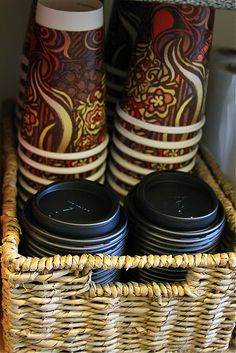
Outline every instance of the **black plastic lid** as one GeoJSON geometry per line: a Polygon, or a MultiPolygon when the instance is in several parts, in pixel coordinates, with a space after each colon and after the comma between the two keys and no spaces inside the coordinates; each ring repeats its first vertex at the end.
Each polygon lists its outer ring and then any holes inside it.
{"type": "Polygon", "coordinates": [[[36,220],[44,229],[49,230],[62,235],[67,233],[71,236],[75,236],[81,231],[84,235],[93,237],[103,235],[113,230],[118,225],[120,214],[120,204],[117,196],[109,187],[92,181],[84,180],[67,180],[69,181],[55,182],[43,188],[36,194],[32,197],[32,209],[33,215],[36,220]]]}
{"type": "Polygon", "coordinates": [[[216,217],[218,209],[218,200],[212,189],[203,181],[197,177],[183,172],[174,171],[168,172],[154,172],[144,177],[141,182],[137,185],[136,193],[135,197],[138,209],[145,217],[155,224],[178,230],[194,230],[206,227],[213,223],[216,217]]]}
{"type": "Polygon", "coordinates": [[[78,247],[91,246],[99,246],[99,244],[105,244],[110,245],[115,244],[121,240],[126,236],[128,224],[124,212],[123,208],[121,206],[120,213],[120,218],[118,223],[116,227],[110,232],[102,236],[90,237],[89,238],[78,232],[77,237],[71,237],[66,234],[60,235],[54,233],[46,230],[35,221],[32,214],[32,199],[29,199],[24,206],[20,218],[21,225],[24,231],[24,236],[32,238],[34,237],[36,241],[43,245],[44,241],[49,242],[55,245],[64,245],[65,248],[69,246],[74,248],[78,247]]]}

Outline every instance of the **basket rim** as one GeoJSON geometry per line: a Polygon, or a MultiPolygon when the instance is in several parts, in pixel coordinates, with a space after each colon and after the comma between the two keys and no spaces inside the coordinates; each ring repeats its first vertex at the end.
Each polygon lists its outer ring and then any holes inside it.
{"type": "MultiPolygon", "coordinates": [[[[81,271],[85,269],[89,270],[101,268],[106,269],[125,269],[159,267],[167,267],[184,268],[188,269],[196,267],[223,267],[236,268],[236,252],[220,253],[214,255],[201,253],[194,255],[190,255],[186,254],[174,256],[170,255],[157,255],[131,256],[127,255],[119,256],[112,256],[101,254],[93,255],[89,254],[77,255],[67,255],[63,256],[57,255],[50,257],[38,258],[26,257],[19,254],[18,249],[21,234],[21,230],[16,213],[16,201],[17,189],[16,185],[17,175],[17,156],[16,152],[12,116],[12,101],[5,101],[4,105],[3,120],[3,149],[5,165],[3,180],[3,205],[1,218],[3,233],[2,258],[2,265],[11,273],[28,273],[33,272],[42,273],[49,272],[54,270],[81,271]]],[[[204,177],[205,181],[211,184],[227,212],[228,227],[234,232],[236,228],[236,212],[231,202],[226,196],[216,181],[207,165],[198,154],[197,163],[197,170],[200,177],[204,177]]]]}

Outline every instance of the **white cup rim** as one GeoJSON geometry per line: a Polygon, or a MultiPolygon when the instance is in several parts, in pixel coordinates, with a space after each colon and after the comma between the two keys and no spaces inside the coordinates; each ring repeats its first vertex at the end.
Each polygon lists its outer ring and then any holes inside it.
{"type": "Polygon", "coordinates": [[[19,188],[18,191],[18,195],[23,202],[26,203],[28,199],[26,195],[24,195],[24,194],[19,188]]]}
{"type": "Polygon", "coordinates": [[[109,88],[115,91],[119,94],[123,91],[123,86],[119,84],[113,82],[107,79],[106,82],[106,86],[109,90],[109,88]]]}
{"type": "Polygon", "coordinates": [[[115,151],[113,147],[111,147],[110,151],[111,155],[115,162],[119,164],[128,170],[142,175],[147,175],[149,171],[154,171],[156,170],[152,169],[149,170],[140,166],[133,164],[129,162],[123,158],[115,151]]]}
{"type": "Polygon", "coordinates": [[[17,151],[20,159],[30,166],[41,171],[50,173],[55,174],[60,174],[67,175],[80,173],[84,173],[92,170],[96,168],[102,164],[106,159],[108,152],[106,148],[103,152],[101,156],[96,160],[92,162],[82,166],[72,167],[55,167],[41,164],[31,159],[23,153],[20,147],[20,145],[18,145],[17,151]]]}
{"type": "Polygon", "coordinates": [[[18,176],[18,181],[21,187],[28,192],[32,194],[38,193],[36,192],[39,191],[33,188],[24,181],[21,175],[18,176]]]}
{"type": "Polygon", "coordinates": [[[110,74],[112,74],[119,77],[124,78],[126,78],[127,74],[126,71],[125,71],[114,66],[110,65],[106,63],[105,66],[106,71],[110,74]]]}
{"type": "Polygon", "coordinates": [[[130,140],[136,143],[138,143],[148,147],[164,149],[179,149],[184,148],[191,147],[195,145],[201,140],[202,136],[202,130],[200,129],[197,134],[197,135],[190,139],[189,139],[182,141],[165,141],[153,140],[143,137],[137,135],[133,133],[132,133],[124,128],[115,120],[115,124],[114,125],[116,130],[125,137],[130,140]]]}
{"type": "Polygon", "coordinates": [[[122,142],[114,135],[113,134],[112,139],[112,140],[116,147],[118,149],[122,152],[133,158],[135,158],[142,161],[154,163],[160,163],[171,164],[182,163],[187,161],[194,157],[197,153],[198,149],[198,144],[194,149],[194,150],[186,154],[180,156],[174,157],[165,157],[155,156],[136,151],[127,146],[122,142]]]}
{"type": "Polygon", "coordinates": [[[104,162],[97,172],[94,174],[86,178],[88,180],[92,181],[96,181],[100,179],[104,174],[106,169],[106,162],[104,162]]]}
{"type": "Polygon", "coordinates": [[[30,180],[37,183],[42,185],[44,186],[48,185],[52,182],[54,182],[51,180],[42,178],[33,174],[23,167],[19,160],[18,165],[18,167],[21,174],[30,180]]]}
{"type": "Polygon", "coordinates": [[[136,185],[139,181],[139,180],[132,177],[118,170],[115,166],[111,160],[110,159],[108,164],[110,172],[112,174],[120,180],[125,183],[132,186],[136,185]]]}
{"type": "Polygon", "coordinates": [[[122,196],[126,196],[128,192],[128,191],[119,186],[112,178],[111,174],[109,173],[107,173],[107,179],[108,183],[111,187],[111,188],[117,192],[122,196]]]}
{"type": "Polygon", "coordinates": [[[109,137],[107,133],[106,136],[103,142],[94,148],[82,152],[66,153],[62,153],[52,152],[40,149],[34,146],[33,146],[23,139],[20,133],[20,131],[18,131],[18,140],[22,146],[32,153],[40,156],[46,158],[62,160],[72,160],[85,159],[93,156],[100,153],[101,152],[107,147],[109,141],[109,137]]]}
{"type": "Polygon", "coordinates": [[[188,172],[192,171],[192,170],[194,167],[196,163],[196,156],[189,164],[184,167],[177,169],[176,170],[184,172],[188,172]]]}
{"type": "Polygon", "coordinates": [[[157,125],[145,122],[139,119],[133,117],[127,113],[120,107],[119,103],[117,103],[116,107],[116,111],[119,116],[120,117],[127,122],[133,125],[135,125],[143,129],[153,132],[161,133],[176,134],[181,134],[194,132],[200,130],[204,125],[206,120],[205,116],[197,123],[191,125],[183,126],[167,126],[157,125]]]}
{"type": "Polygon", "coordinates": [[[50,0],[39,0],[37,4],[35,22],[45,27],[63,31],[73,31],[78,32],[94,30],[103,26],[103,5],[100,1],[96,0],[57,0],[52,3],[50,0]],[[85,6],[90,8],[84,11],[79,9],[79,6],[85,6]]]}

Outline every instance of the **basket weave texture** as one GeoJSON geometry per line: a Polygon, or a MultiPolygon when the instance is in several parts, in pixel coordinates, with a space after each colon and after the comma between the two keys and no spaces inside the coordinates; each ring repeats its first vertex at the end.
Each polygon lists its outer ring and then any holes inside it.
{"type": "Polygon", "coordinates": [[[187,5],[202,6],[208,6],[216,8],[229,9],[236,9],[236,1],[234,0],[157,0],[134,0],[137,1],[145,1],[162,3],[173,4],[187,5]]]}
{"type": "Polygon", "coordinates": [[[223,247],[228,251],[212,255],[205,254],[173,256],[169,255],[129,256],[112,257],[104,255],[61,256],[57,255],[50,258],[27,258],[18,254],[18,245],[22,233],[16,216],[17,178],[17,163],[14,134],[11,119],[11,106],[5,105],[3,120],[4,153],[5,169],[3,183],[3,208],[1,217],[3,234],[2,256],[3,298],[3,318],[5,353],[41,352],[56,353],[63,352],[100,353],[151,353],[158,352],[167,353],[216,352],[221,353],[227,349],[235,326],[236,312],[236,300],[235,295],[236,273],[235,232],[236,227],[235,210],[232,203],[234,196],[232,186],[223,179],[222,173],[218,173],[213,160],[207,163],[199,156],[197,164],[198,175],[211,185],[224,207],[227,218],[227,230],[223,247]],[[99,285],[91,281],[92,270],[97,268],[112,269],[125,269],[131,272],[133,268],[158,267],[179,267],[188,269],[186,280],[180,283],[114,283],[99,285]]]}

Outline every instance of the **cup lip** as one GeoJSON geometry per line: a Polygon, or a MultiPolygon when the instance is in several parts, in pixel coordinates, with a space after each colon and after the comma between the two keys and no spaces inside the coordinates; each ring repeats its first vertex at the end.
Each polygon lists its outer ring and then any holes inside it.
{"type": "Polygon", "coordinates": [[[107,93],[106,96],[106,101],[110,103],[114,103],[112,104],[116,105],[118,100],[119,100],[119,97],[117,97],[107,93]]]}
{"type": "Polygon", "coordinates": [[[119,103],[117,103],[116,107],[116,111],[120,118],[133,125],[135,125],[143,129],[153,132],[161,133],[176,134],[182,134],[194,132],[199,130],[204,126],[206,119],[205,114],[203,117],[199,122],[194,124],[183,126],[165,126],[148,123],[134,117],[127,113],[121,108],[119,103]]]}
{"type": "Polygon", "coordinates": [[[60,234],[68,232],[68,234],[76,236],[80,230],[86,237],[96,237],[111,231],[116,227],[119,222],[120,216],[120,208],[119,201],[115,193],[107,186],[87,180],[78,180],[57,181],[41,189],[37,194],[32,197],[32,213],[38,224],[44,225],[44,228],[59,233],[60,234]],[[64,220],[52,215],[50,216],[41,208],[40,203],[43,198],[47,195],[54,195],[55,199],[55,190],[66,191],[71,190],[75,192],[81,191],[82,189],[90,195],[92,194],[96,196],[102,196],[103,201],[110,204],[109,211],[106,211],[106,214],[101,216],[92,222],[87,222],[87,220],[77,220],[73,219],[72,221],[64,220]],[[105,199],[104,197],[104,193],[106,193],[105,199]]]}
{"type": "Polygon", "coordinates": [[[38,193],[36,192],[39,191],[35,189],[28,185],[23,179],[21,175],[18,175],[18,181],[21,187],[27,191],[28,192],[32,194],[38,193]]]}
{"type": "Polygon", "coordinates": [[[111,65],[107,63],[106,62],[105,67],[106,71],[109,73],[114,75],[125,79],[127,75],[127,72],[121,69],[111,65]]]}
{"type": "Polygon", "coordinates": [[[100,144],[94,148],[82,152],[62,153],[52,152],[40,149],[30,144],[26,141],[25,141],[21,135],[20,131],[18,131],[18,140],[21,145],[29,151],[33,153],[42,157],[47,158],[62,160],[70,160],[83,159],[94,156],[95,155],[101,152],[107,147],[109,140],[109,136],[110,135],[106,134],[104,141],[100,144]]]}
{"type": "Polygon", "coordinates": [[[26,169],[24,167],[20,162],[19,160],[18,162],[18,166],[19,170],[22,174],[24,176],[32,181],[42,185],[43,186],[49,185],[49,184],[54,181],[50,181],[52,180],[42,178],[33,174],[26,169]]]}
{"type": "Polygon", "coordinates": [[[198,144],[194,149],[194,150],[186,154],[180,156],[174,157],[163,157],[155,156],[136,151],[136,150],[132,149],[119,140],[119,138],[114,135],[113,133],[112,140],[117,149],[133,158],[135,158],[139,160],[147,162],[156,163],[173,164],[186,162],[196,156],[198,149],[198,144]]]}
{"type": "Polygon", "coordinates": [[[111,89],[115,91],[119,94],[122,93],[123,90],[123,86],[120,84],[115,83],[110,80],[108,80],[107,79],[106,84],[107,89],[111,89]]]}
{"type": "Polygon", "coordinates": [[[124,167],[130,171],[143,175],[146,175],[151,172],[156,170],[151,169],[149,170],[144,168],[137,165],[132,164],[130,163],[122,157],[114,150],[113,146],[111,146],[110,152],[112,157],[115,161],[117,163],[124,167]]]}
{"type": "Polygon", "coordinates": [[[81,5],[88,5],[93,8],[89,11],[79,11],[74,8],[79,2],[75,0],[68,0],[63,2],[70,3],[73,8],[73,10],[71,6],[71,10],[63,10],[60,4],[64,1],[57,1],[57,6],[54,0],[54,6],[51,6],[51,2],[47,0],[39,0],[37,4],[35,18],[35,22],[42,26],[53,29],[57,30],[66,31],[81,32],[94,30],[99,28],[103,26],[103,5],[100,1],[96,0],[80,0],[81,5]]]}
{"type": "MultiPolygon", "coordinates": [[[[120,156],[119,155],[114,149],[112,146],[110,150],[111,155],[115,162],[119,164],[124,167],[130,171],[140,174],[144,176],[152,172],[157,171],[154,169],[147,169],[130,163],[120,156]]],[[[179,170],[184,172],[188,172],[192,170],[194,168],[196,161],[196,156],[188,165],[182,168],[178,169],[179,170]]]]}
{"type": "Polygon", "coordinates": [[[105,160],[97,172],[88,177],[84,178],[87,180],[93,181],[97,181],[104,176],[104,174],[106,170],[106,162],[105,160]]]}
{"type": "Polygon", "coordinates": [[[108,183],[114,191],[118,193],[118,194],[122,196],[126,196],[128,192],[128,190],[126,190],[121,187],[116,183],[112,177],[112,176],[108,171],[107,175],[107,179],[108,183]]]}
{"type": "Polygon", "coordinates": [[[125,174],[117,169],[111,160],[110,159],[108,165],[109,167],[110,173],[116,177],[123,182],[131,186],[132,186],[136,185],[139,181],[139,180],[134,178],[130,176],[125,174]]]}
{"type": "Polygon", "coordinates": [[[74,167],[57,167],[45,165],[37,162],[31,159],[23,153],[20,147],[20,145],[18,145],[17,151],[20,159],[30,166],[41,171],[56,174],[60,174],[67,175],[81,173],[87,172],[92,170],[103,164],[106,159],[108,152],[106,148],[103,152],[101,156],[96,160],[92,162],[82,166],[74,167]]]}
{"type": "Polygon", "coordinates": [[[198,131],[197,135],[192,138],[182,141],[165,141],[153,140],[143,137],[137,135],[123,128],[117,120],[115,120],[114,126],[117,131],[125,137],[130,140],[136,143],[138,143],[148,147],[164,149],[178,149],[190,147],[197,144],[201,140],[202,136],[202,128],[198,131]]]}

